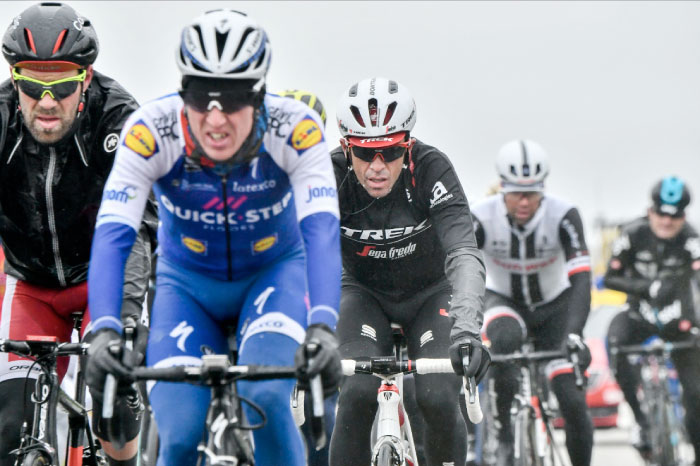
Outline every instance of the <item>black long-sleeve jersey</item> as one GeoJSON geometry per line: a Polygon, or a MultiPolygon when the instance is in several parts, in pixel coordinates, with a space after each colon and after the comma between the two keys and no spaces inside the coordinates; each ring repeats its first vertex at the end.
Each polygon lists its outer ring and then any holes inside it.
{"type": "Polygon", "coordinates": [[[695,315],[691,286],[693,275],[700,279],[700,238],[695,230],[687,222],[674,238],[666,240],[657,238],[651,230],[648,218],[644,217],[627,224],[623,229],[620,236],[613,244],[612,256],[609,262],[604,281],[606,287],[627,293],[628,304],[631,310],[639,312],[644,319],[656,325],[665,325],[672,321],[684,318],[698,324],[698,320],[695,315]],[[651,284],[657,280],[671,280],[675,284],[673,292],[666,299],[652,300],[648,294],[651,284]]]}
{"type": "Polygon", "coordinates": [[[453,287],[451,314],[458,330],[453,329],[453,337],[464,332],[478,335],[481,323],[484,275],[483,259],[477,247],[467,199],[452,165],[445,155],[432,146],[416,141],[399,178],[388,195],[378,199],[372,198],[358,180],[341,148],[337,148],[331,153],[336,176],[341,218],[341,242],[344,271],[366,286],[379,291],[399,301],[441,280],[448,279],[453,287]],[[460,266],[450,266],[453,257],[460,266]]]}

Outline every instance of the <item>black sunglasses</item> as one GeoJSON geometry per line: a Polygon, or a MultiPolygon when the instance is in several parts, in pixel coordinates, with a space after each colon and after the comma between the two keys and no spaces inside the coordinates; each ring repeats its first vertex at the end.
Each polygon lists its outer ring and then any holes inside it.
{"type": "Polygon", "coordinates": [[[181,90],[179,93],[186,105],[198,112],[204,113],[216,108],[223,112],[228,114],[237,112],[248,106],[254,106],[257,94],[250,92],[227,92],[203,91],[181,90]]]}
{"type": "Polygon", "coordinates": [[[371,163],[379,154],[385,162],[390,162],[402,157],[410,146],[410,142],[404,141],[392,146],[373,148],[364,147],[356,145],[349,144],[352,154],[363,161],[371,163]]]}

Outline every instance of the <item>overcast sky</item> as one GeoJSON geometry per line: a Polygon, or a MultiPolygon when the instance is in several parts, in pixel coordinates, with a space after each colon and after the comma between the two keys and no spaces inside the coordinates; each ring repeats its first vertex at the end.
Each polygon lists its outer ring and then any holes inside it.
{"type": "MultiPolygon", "coordinates": [[[[530,138],[540,143],[550,154],[552,168],[547,191],[575,202],[589,227],[597,216],[623,220],[644,213],[652,184],[667,173],[684,177],[696,195],[688,218],[700,222],[700,3],[696,2],[176,2],[139,2],[75,1],[73,7],[93,22],[102,46],[95,68],[119,80],[141,103],[177,89],[180,77],[173,58],[181,30],[192,18],[210,9],[231,7],[248,13],[267,29],[273,50],[269,89],[301,88],[316,92],[323,101],[329,114],[328,141],[334,148],[339,135],[335,122],[336,104],[341,93],[358,80],[377,75],[397,80],[412,91],[419,111],[414,136],[444,151],[452,160],[471,203],[478,201],[496,180],[494,158],[501,144],[516,138],[530,138]]],[[[0,27],[4,30],[14,16],[34,2],[1,2],[0,27]]]]}

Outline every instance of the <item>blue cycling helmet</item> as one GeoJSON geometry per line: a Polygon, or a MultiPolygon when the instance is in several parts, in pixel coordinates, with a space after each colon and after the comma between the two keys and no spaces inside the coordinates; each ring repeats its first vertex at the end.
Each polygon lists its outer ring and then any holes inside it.
{"type": "Polygon", "coordinates": [[[689,190],[685,182],[681,179],[675,176],[667,176],[661,180],[653,187],[651,195],[654,210],[658,213],[678,217],[683,216],[684,210],[690,203],[691,197],[689,190]]]}

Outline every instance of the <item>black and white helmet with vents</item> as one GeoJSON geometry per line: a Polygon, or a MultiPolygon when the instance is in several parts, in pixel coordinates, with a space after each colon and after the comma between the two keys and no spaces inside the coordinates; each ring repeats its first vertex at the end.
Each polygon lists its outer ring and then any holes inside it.
{"type": "Polygon", "coordinates": [[[338,104],[337,121],[341,135],[345,137],[352,136],[361,136],[374,137],[401,132],[410,132],[416,124],[416,109],[415,102],[407,88],[396,81],[378,77],[373,77],[354,84],[342,95],[338,104]]]}
{"type": "Polygon", "coordinates": [[[260,88],[264,85],[271,58],[271,49],[267,34],[257,22],[245,14],[234,10],[221,9],[208,12],[194,19],[192,23],[183,29],[180,46],[176,53],[178,67],[184,76],[248,80],[256,81],[255,88],[260,88]]]}
{"type": "Polygon", "coordinates": [[[514,140],[503,145],[498,154],[496,165],[501,181],[501,192],[518,192],[535,191],[540,192],[544,190],[544,181],[549,172],[549,161],[547,153],[538,143],[530,140],[514,140]]]}

